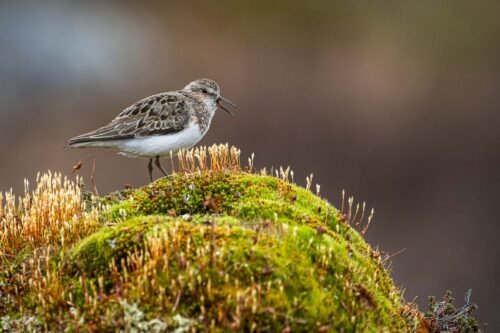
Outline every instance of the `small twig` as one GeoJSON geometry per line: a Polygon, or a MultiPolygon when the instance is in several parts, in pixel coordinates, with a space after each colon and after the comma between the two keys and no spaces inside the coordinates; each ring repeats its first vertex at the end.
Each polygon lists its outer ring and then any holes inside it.
{"type": "Polygon", "coordinates": [[[368,218],[367,223],[361,232],[362,235],[366,235],[365,234],[369,227],[373,218],[375,211],[373,207],[368,218]]]}
{"type": "Polygon", "coordinates": [[[355,222],[356,222],[356,220],[359,210],[359,201],[356,206],[355,212],[354,216],[352,220],[352,224],[355,228],[357,226],[355,222]]]}
{"type": "Polygon", "coordinates": [[[407,250],[407,248],[403,248],[399,250],[394,253],[389,255],[389,254],[384,258],[384,262],[385,262],[394,257],[402,253],[407,250]]]}
{"type": "Polygon", "coordinates": [[[172,174],[175,174],[175,170],[174,166],[173,155],[172,151],[170,149],[170,158],[172,170],[172,174]]]}
{"type": "Polygon", "coordinates": [[[178,294],[175,301],[174,305],[172,309],[172,312],[175,312],[179,304],[182,293],[182,290],[179,290],[178,294]]]}
{"type": "Polygon", "coordinates": [[[342,201],[341,208],[340,212],[343,214],[344,213],[344,209],[345,195],[345,190],[342,190],[342,201]]]}
{"type": "Polygon", "coordinates": [[[94,192],[95,195],[98,196],[100,196],[99,195],[95,181],[94,177],[95,173],[96,163],[95,157],[93,160],[93,164],[91,176],[91,182],[93,186],[94,192]]]}

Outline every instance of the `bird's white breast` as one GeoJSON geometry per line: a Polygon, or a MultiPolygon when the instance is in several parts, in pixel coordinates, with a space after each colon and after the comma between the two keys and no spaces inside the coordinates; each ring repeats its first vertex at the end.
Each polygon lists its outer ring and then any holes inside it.
{"type": "Polygon", "coordinates": [[[162,135],[146,137],[141,137],[132,139],[116,141],[116,145],[115,148],[119,150],[120,154],[131,157],[145,157],[164,156],[169,155],[171,151],[174,153],[181,149],[187,149],[192,147],[202,139],[204,135],[197,124],[192,122],[185,128],[179,132],[167,135],[162,135]]]}

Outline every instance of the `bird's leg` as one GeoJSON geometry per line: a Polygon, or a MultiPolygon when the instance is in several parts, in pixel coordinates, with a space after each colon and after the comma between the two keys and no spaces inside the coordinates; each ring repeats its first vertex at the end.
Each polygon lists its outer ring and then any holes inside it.
{"type": "Polygon", "coordinates": [[[167,173],[161,165],[160,161],[159,156],[156,156],[155,160],[155,164],[158,168],[163,174],[165,176],[169,175],[167,173]]]}
{"type": "Polygon", "coordinates": [[[153,174],[152,176],[153,168],[152,163],[153,159],[151,157],[149,160],[148,166],[147,166],[149,174],[150,182],[154,181],[153,180],[153,174]]]}

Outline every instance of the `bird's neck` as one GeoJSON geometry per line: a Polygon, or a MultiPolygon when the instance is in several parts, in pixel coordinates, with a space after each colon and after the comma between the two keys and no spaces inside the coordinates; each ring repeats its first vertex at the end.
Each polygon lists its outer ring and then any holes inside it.
{"type": "Polygon", "coordinates": [[[201,102],[201,107],[194,110],[195,113],[198,120],[198,124],[203,134],[205,134],[209,127],[212,119],[217,109],[217,103],[212,99],[206,98],[202,98],[200,102],[201,102]]]}

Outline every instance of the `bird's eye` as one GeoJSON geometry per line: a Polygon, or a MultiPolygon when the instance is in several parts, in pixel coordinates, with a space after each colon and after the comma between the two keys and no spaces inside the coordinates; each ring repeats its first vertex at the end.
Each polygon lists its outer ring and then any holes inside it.
{"type": "Polygon", "coordinates": [[[206,94],[207,92],[208,94],[208,90],[204,88],[203,90],[202,88],[202,92],[206,94]]]}

